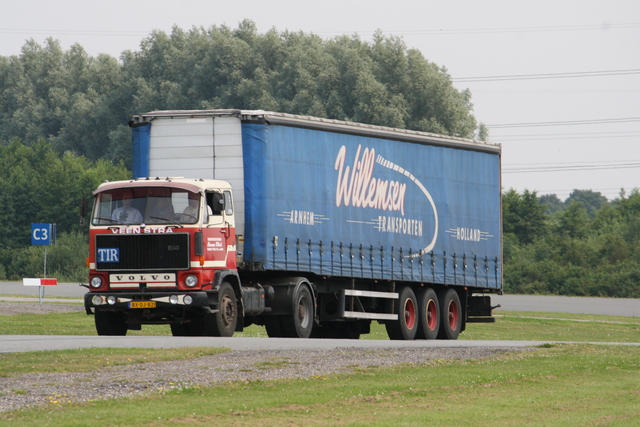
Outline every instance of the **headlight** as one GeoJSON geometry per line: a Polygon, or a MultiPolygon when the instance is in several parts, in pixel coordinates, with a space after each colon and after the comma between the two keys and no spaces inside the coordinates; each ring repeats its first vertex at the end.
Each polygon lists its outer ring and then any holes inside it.
{"type": "Polygon", "coordinates": [[[101,305],[103,302],[103,300],[101,296],[96,295],[92,297],[92,304],[95,306],[101,305]]]}
{"type": "Polygon", "coordinates": [[[193,298],[189,295],[185,295],[183,298],[183,300],[184,304],[189,305],[193,302],[193,298]]]}
{"type": "Polygon", "coordinates": [[[100,288],[102,285],[102,278],[98,276],[94,276],[93,278],[92,276],[90,283],[91,287],[96,288],[100,288]]]}
{"type": "Polygon", "coordinates": [[[178,296],[176,295],[171,295],[169,298],[169,302],[172,304],[178,304],[179,300],[178,296]]]}
{"type": "Polygon", "coordinates": [[[185,285],[188,287],[194,287],[196,286],[198,281],[196,276],[192,275],[188,275],[185,280],[185,285]]]}
{"type": "Polygon", "coordinates": [[[107,303],[110,305],[114,305],[117,301],[116,297],[112,295],[111,295],[107,297],[107,303]]]}

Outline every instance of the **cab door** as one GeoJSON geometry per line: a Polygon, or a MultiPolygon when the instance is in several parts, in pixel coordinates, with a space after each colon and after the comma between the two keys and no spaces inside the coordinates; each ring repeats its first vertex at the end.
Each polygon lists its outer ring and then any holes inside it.
{"type": "Polygon", "coordinates": [[[217,269],[236,269],[236,247],[235,222],[232,195],[230,190],[217,191],[205,191],[206,207],[206,215],[205,220],[206,224],[203,228],[204,236],[205,258],[205,266],[209,266],[217,269]]]}

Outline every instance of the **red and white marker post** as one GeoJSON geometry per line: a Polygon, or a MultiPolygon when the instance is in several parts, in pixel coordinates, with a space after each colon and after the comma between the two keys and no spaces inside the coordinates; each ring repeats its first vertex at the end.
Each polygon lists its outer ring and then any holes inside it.
{"type": "Polygon", "coordinates": [[[58,284],[57,279],[55,278],[23,278],[23,286],[38,286],[39,300],[40,304],[42,304],[42,299],[44,295],[44,290],[43,286],[54,286],[58,284]]]}

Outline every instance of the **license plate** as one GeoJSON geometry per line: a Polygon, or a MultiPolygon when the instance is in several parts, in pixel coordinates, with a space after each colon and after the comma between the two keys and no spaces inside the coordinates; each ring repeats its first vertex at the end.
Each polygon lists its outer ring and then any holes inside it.
{"type": "Polygon", "coordinates": [[[154,301],[132,301],[128,304],[130,308],[139,308],[143,309],[150,308],[156,308],[156,302],[154,301]]]}

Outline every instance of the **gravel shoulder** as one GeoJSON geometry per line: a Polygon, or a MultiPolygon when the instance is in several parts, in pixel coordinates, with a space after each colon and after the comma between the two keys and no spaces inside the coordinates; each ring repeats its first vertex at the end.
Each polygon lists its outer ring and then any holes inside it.
{"type": "MultiPolygon", "coordinates": [[[[178,361],[148,363],[100,368],[90,372],[70,373],[22,374],[0,379],[0,413],[32,406],[82,402],[152,394],[187,387],[201,387],[232,382],[266,381],[293,378],[307,378],[345,373],[374,366],[421,365],[435,359],[470,359],[494,357],[516,349],[508,348],[415,348],[374,350],[357,348],[348,349],[323,350],[293,350],[234,351],[218,355],[178,361]]],[[[0,314],[39,313],[48,313],[56,311],[83,311],[83,306],[64,304],[42,304],[0,303],[0,314]]]]}

